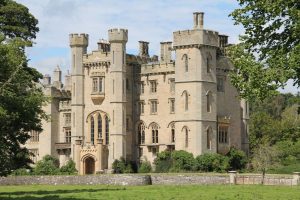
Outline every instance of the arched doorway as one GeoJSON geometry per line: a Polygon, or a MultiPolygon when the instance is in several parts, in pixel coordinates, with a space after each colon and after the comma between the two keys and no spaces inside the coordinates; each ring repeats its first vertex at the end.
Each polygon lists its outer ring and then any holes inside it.
{"type": "Polygon", "coordinates": [[[95,172],[95,160],[91,157],[87,157],[84,162],[85,168],[85,174],[94,174],[95,172]]]}

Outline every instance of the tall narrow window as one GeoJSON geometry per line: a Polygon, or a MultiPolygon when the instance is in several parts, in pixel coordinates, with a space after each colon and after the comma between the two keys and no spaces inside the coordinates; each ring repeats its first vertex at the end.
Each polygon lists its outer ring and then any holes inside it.
{"type": "Polygon", "coordinates": [[[145,142],[145,127],[143,123],[140,123],[138,127],[138,134],[139,140],[139,144],[144,144],[145,142]]]}
{"type": "Polygon", "coordinates": [[[228,126],[219,126],[218,137],[219,144],[220,143],[228,143],[229,139],[228,138],[228,126]]]}
{"type": "Polygon", "coordinates": [[[126,90],[129,91],[130,89],[129,81],[130,80],[126,79],[126,90]]]}
{"type": "Polygon", "coordinates": [[[150,103],[150,114],[156,114],[157,112],[157,100],[151,100],[150,103]]]}
{"type": "Polygon", "coordinates": [[[141,101],[139,102],[138,103],[138,113],[140,114],[144,114],[144,103],[145,102],[141,101]]]}
{"type": "Polygon", "coordinates": [[[207,92],[206,96],[206,100],[207,102],[206,101],[207,105],[207,112],[211,112],[211,101],[212,95],[210,91],[208,92],[207,92]]]}
{"type": "Polygon", "coordinates": [[[150,89],[151,93],[156,93],[157,91],[157,82],[155,81],[150,81],[150,83],[151,89],[150,87],[151,91],[150,89]]]}
{"type": "Polygon", "coordinates": [[[220,92],[224,92],[224,79],[222,77],[218,77],[217,80],[217,91],[220,92]]]}
{"type": "Polygon", "coordinates": [[[109,120],[107,116],[105,118],[105,140],[106,138],[105,143],[108,144],[109,144],[109,120]]]}
{"type": "Polygon", "coordinates": [[[187,148],[189,145],[189,138],[188,129],[189,128],[185,127],[185,147],[187,148]]]}
{"type": "Polygon", "coordinates": [[[170,79],[170,92],[173,94],[175,91],[175,79],[170,79]]]}
{"type": "Polygon", "coordinates": [[[187,54],[184,54],[182,57],[183,63],[184,61],[185,72],[188,72],[189,68],[188,70],[189,67],[188,66],[188,58],[187,54]]]}
{"type": "Polygon", "coordinates": [[[64,114],[65,120],[65,126],[70,126],[71,124],[71,113],[66,113],[64,114]]]}
{"type": "Polygon", "coordinates": [[[211,150],[212,146],[212,133],[210,132],[212,132],[211,128],[208,128],[207,131],[207,149],[211,150]]]}
{"type": "Polygon", "coordinates": [[[92,88],[93,92],[98,92],[98,78],[93,78],[92,81],[92,88]]]}
{"type": "Polygon", "coordinates": [[[170,104],[170,113],[175,113],[175,99],[171,99],[169,100],[170,104]]]}
{"type": "Polygon", "coordinates": [[[67,143],[71,143],[71,130],[70,129],[66,129],[65,132],[65,142],[67,143]]]}
{"type": "Polygon", "coordinates": [[[99,77],[99,91],[100,93],[104,92],[104,77],[99,77]]]}
{"type": "Polygon", "coordinates": [[[91,138],[91,144],[94,144],[94,123],[95,125],[94,121],[94,117],[92,115],[91,120],[91,136],[90,134],[91,138]]]}
{"type": "Polygon", "coordinates": [[[152,127],[152,143],[158,143],[159,142],[158,137],[158,125],[157,124],[153,124],[152,127]]]}
{"type": "Polygon", "coordinates": [[[174,143],[175,141],[175,128],[174,123],[171,128],[171,143],[174,143]]]}
{"type": "Polygon", "coordinates": [[[98,139],[102,139],[102,119],[100,114],[98,114],[98,139]]]}
{"type": "Polygon", "coordinates": [[[74,70],[75,68],[75,61],[76,63],[75,58],[75,54],[73,54],[73,64],[72,62],[73,66],[74,70]]]}
{"type": "Polygon", "coordinates": [[[185,111],[189,110],[188,109],[189,101],[188,94],[189,93],[185,92],[185,111]]]}
{"type": "Polygon", "coordinates": [[[140,94],[144,94],[144,82],[141,82],[140,85],[140,94]]]}

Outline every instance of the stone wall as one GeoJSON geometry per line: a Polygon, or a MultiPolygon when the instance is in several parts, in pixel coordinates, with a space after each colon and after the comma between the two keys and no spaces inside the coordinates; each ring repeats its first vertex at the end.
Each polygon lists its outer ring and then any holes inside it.
{"type": "MultiPolygon", "coordinates": [[[[46,185],[95,185],[99,184],[104,185],[188,185],[195,184],[193,185],[222,184],[261,184],[261,176],[256,174],[246,175],[242,174],[230,173],[228,174],[180,174],[153,174],[149,175],[131,174],[105,174],[101,175],[79,176],[18,176],[0,177],[0,185],[31,185],[35,184],[46,185]]],[[[300,183],[299,173],[294,173],[294,176],[288,175],[267,175],[265,179],[265,185],[299,185],[300,183]]]]}

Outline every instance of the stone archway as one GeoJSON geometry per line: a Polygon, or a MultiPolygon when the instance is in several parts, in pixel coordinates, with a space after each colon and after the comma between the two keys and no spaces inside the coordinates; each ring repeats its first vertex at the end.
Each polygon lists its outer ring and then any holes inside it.
{"type": "Polygon", "coordinates": [[[84,161],[84,167],[85,171],[84,169],[84,174],[95,174],[95,162],[94,158],[90,157],[87,157],[84,161]]]}

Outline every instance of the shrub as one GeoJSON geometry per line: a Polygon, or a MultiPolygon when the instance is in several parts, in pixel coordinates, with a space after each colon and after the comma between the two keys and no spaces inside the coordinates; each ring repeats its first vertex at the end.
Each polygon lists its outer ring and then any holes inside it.
{"type": "Polygon", "coordinates": [[[133,173],[133,170],[131,164],[127,162],[126,161],[122,156],[119,161],[117,158],[114,162],[113,161],[112,167],[114,171],[114,173],[133,173]]]}
{"type": "Polygon", "coordinates": [[[11,175],[16,176],[25,176],[30,175],[30,170],[25,168],[21,168],[14,170],[11,175]]]}
{"type": "Polygon", "coordinates": [[[66,175],[76,174],[77,172],[75,165],[75,162],[74,161],[70,159],[66,164],[67,165],[62,166],[60,169],[61,174],[68,174],[66,175]]]}
{"type": "Polygon", "coordinates": [[[52,156],[48,155],[47,155],[43,157],[43,159],[37,162],[33,172],[34,172],[35,175],[55,175],[59,174],[59,163],[58,159],[52,156]]]}
{"type": "Polygon", "coordinates": [[[196,170],[198,170],[204,172],[223,172],[228,170],[229,166],[229,159],[226,157],[222,155],[215,153],[205,153],[205,154],[197,156],[195,160],[196,164],[195,165],[196,170]]]}
{"type": "Polygon", "coordinates": [[[192,153],[187,152],[183,150],[178,150],[180,151],[173,151],[171,154],[172,164],[172,168],[169,170],[173,172],[186,171],[190,171],[194,170],[195,164],[195,160],[192,153]]]}
{"type": "Polygon", "coordinates": [[[233,147],[231,147],[229,152],[225,155],[228,157],[229,161],[230,170],[239,170],[244,169],[247,163],[247,158],[245,153],[244,152],[233,147]]]}
{"type": "Polygon", "coordinates": [[[157,153],[157,156],[154,161],[155,168],[155,172],[162,173],[169,172],[170,168],[171,170],[172,165],[171,152],[169,151],[163,151],[159,153],[157,153]]]}
{"type": "Polygon", "coordinates": [[[143,161],[140,166],[138,170],[139,173],[147,173],[151,172],[152,169],[151,164],[149,161],[143,161]]]}

